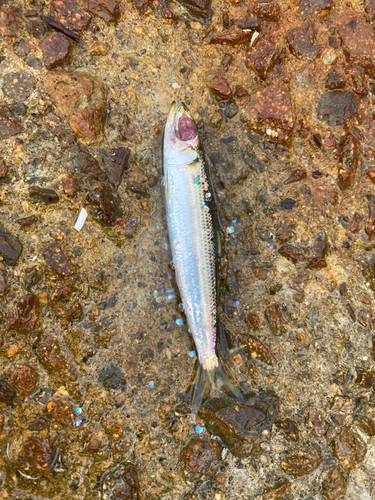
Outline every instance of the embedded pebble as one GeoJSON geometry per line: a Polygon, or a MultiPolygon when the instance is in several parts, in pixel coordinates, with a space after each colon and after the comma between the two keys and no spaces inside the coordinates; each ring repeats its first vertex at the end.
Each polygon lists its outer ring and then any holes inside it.
{"type": "Polygon", "coordinates": [[[198,439],[192,439],[183,450],[182,457],[184,464],[184,470],[193,478],[202,476],[214,476],[218,469],[220,462],[220,447],[215,441],[211,441],[198,439]]]}
{"type": "Polygon", "coordinates": [[[35,84],[35,79],[33,75],[29,72],[25,71],[23,72],[19,71],[17,72],[13,72],[7,73],[1,78],[2,82],[1,83],[4,94],[17,102],[22,102],[26,100],[30,95],[34,88],[35,84]]]}
{"type": "Polygon", "coordinates": [[[57,33],[52,33],[45,38],[43,42],[43,57],[44,63],[47,69],[51,69],[62,63],[66,62],[69,58],[72,52],[72,43],[63,33],[55,32],[57,33]]]}
{"type": "Polygon", "coordinates": [[[117,188],[122,180],[123,174],[127,167],[127,163],[130,152],[128,148],[121,147],[110,152],[103,160],[104,164],[104,169],[106,173],[107,177],[109,181],[113,186],[117,188]]]}
{"type": "Polygon", "coordinates": [[[39,301],[37,295],[32,294],[21,297],[13,307],[10,313],[9,328],[14,328],[22,333],[27,333],[32,331],[38,319],[38,305],[39,301]]]}

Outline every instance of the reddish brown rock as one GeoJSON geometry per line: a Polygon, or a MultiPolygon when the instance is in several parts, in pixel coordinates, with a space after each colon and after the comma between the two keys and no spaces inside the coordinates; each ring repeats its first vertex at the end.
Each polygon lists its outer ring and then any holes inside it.
{"type": "Polygon", "coordinates": [[[359,107],[357,99],[353,91],[330,90],[322,94],[317,109],[317,113],[319,117],[325,121],[331,126],[341,125],[358,111],[359,107]]]}
{"type": "Polygon", "coordinates": [[[339,188],[343,191],[347,189],[353,185],[355,174],[359,164],[360,156],[360,144],[358,139],[349,132],[341,137],[338,148],[338,159],[340,165],[338,171],[338,182],[339,188]]]}
{"type": "Polygon", "coordinates": [[[291,98],[288,90],[276,84],[272,84],[261,91],[257,92],[252,98],[250,102],[244,107],[241,117],[241,121],[248,127],[277,136],[278,140],[285,143],[291,136],[295,119],[291,98]]]}
{"type": "Polygon", "coordinates": [[[0,36],[5,37],[11,36],[15,36],[16,35],[17,27],[17,20],[14,14],[9,10],[7,10],[0,8],[0,36]]]}
{"type": "Polygon", "coordinates": [[[95,180],[106,180],[106,176],[104,172],[100,168],[98,163],[96,160],[88,151],[83,145],[79,144],[75,149],[75,153],[77,160],[78,167],[81,172],[88,175],[91,178],[95,180]]]}
{"type": "Polygon", "coordinates": [[[309,446],[300,446],[298,450],[295,454],[291,453],[281,462],[281,467],[285,473],[299,477],[310,473],[316,469],[320,465],[322,461],[322,453],[320,449],[316,446],[309,446]]]}
{"type": "Polygon", "coordinates": [[[274,304],[266,307],[264,314],[272,333],[276,336],[280,336],[285,334],[285,330],[284,321],[281,312],[281,310],[278,304],[274,304]]]}
{"type": "Polygon", "coordinates": [[[51,71],[46,76],[44,80],[44,87],[56,107],[66,119],[70,127],[75,134],[89,144],[98,143],[102,138],[102,133],[107,113],[107,103],[105,97],[103,84],[90,75],[78,72],[51,71]]]}
{"type": "Polygon", "coordinates": [[[345,494],[346,488],[345,480],[343,475],[342,470],[339,466],[334,466],[329,470],[324,479],[322,483],[322,488],[321,493],[323,497],[327,500],[335,500],[345,494]]]}
{"type": "Polygon", "coordinates": [[[76,371],[73,366],[71,366],[61,351],[60,345],[54,338],[45,337],[35,346],[35,353],[41,363],[49,372],[54,373],[72,380],[76,380],[77,376],[76,371]]]}
{"type": "Polygon", "coordinates": [[[206,84],[209,89],[217,98],[222,99],[228,99],[232,97],[232,91],[230,87],[228,82],[224,76],[219,73],[213,73],[211,72],[206,75],[206,84]]]}
{"type": "Polygon", "coordinates": [[[23,102],[29,97],[33,90],[35,86],[35,79],[32,73],[25,71],[14,71],[5,74],[2,79],[3,80],[2,87],[4,94],[17,102],[23,102]]]}
{"type": "Polygon", "coordinates": [[[346,11],[338,21],[337,25],[339,34],[342,41],[342,47],[348,61],[353,64],[357,64],[363,67],[370,78],[375,78],[375,34],[373,29],[363,20],[355,16],[355,14],[351,11],[346,11]]]}
{"type": "Polygon", "coordinates": [[[327,263],[325,259],[318,257],[314,257],[314,258],[310,260],[306,266],[306,269],[321,269],[327,267],[327,263]]]}
{"type": "Polygon", "coordinates": [[[217,35],[213,36],[210,40],[210,44],[216,44],[236,46],[242,45],[249,42],[254,34],[250,31],[248,32],[242,31],[244,32],[236,32],[226,33],[221,35],[217,35]]]}
{"type": "Polygon", "coordinates": [[[184,469],[191,477],[199,477],[203,475],[208,476],[213,476],[217,472],[220,462],[220,448],[217,442],[211,441],[206,441],[202,439],[192,439],[184,449],[182,453],[182,457],[184,464],[184,469]]]}
{"type": "Polygon", "coordinates": [[[24,472],[31,474],[44,471],[48,468],[53,458],[53,452],[50,444],[47,438],[42,435],[35,434],[30,432],[25,432],[22,436],[19,444],[19,448],[16,452],[16,456],[15,460],[16,466],[24,472]]]}
{"type": "Polygon", "coordinates": [[[47,415],[62,425],[67,426],[75,426],[75,417],[74,410],[69,404],[64,403],[61,399],[57,398],[48,402],[46,406],[47,415]]]}
{"type": "Polygon", "coordinates": [[[261,325],[261,322],[259,317],[258,314],[254,313],[248,313],[245,319],[246,324],[251,328],[255,330],[259,330],[261,325]]]}
{"type": "Polygon", "coordinates": [[[128,159],[130,152],[128,148],[120,147],[110,152],[103,160],[104,164],[104,168],[108,179],[111,184],[117,188],[120,183],[127,164],[128,159]]]}
{"type": "Polygon", "coordinates": [[[301,0],[298,9],[299,13],[306,16],[312,16],[317,14],[321,14],[322,16],[326,16],[329,12],[333,6],[334,0],[301,0]]]}
{"type": "Polygon", "coordinates": [[[73,322],[73,321],[78,322],[82,320],[83,316],[83,312],[81,304],[78,302],[74,302],[65,313],[65,316],[67,320],[73,322]]]}
{"type": "Polygon", "coordinates": [[[13,119],[8,116],[7,115],[7,114],[0,109],[0,141],[7,139],[15,135],[22,133],[22,129],[20,125],[13,119]]]}
{"type": "Polygon", "coordinates": [[[267,348],[263,344],[260,340],[255,337],[251,335],[245,334],[241,334],[240,337],[241,346],[244,351],[249,357],[260,360],[264,363],[271,365],[275,364],[275,360],[273,356],[267,348]]]}
{"type": "Polygon", "coordinates": [[[107,22],[115,22],[119,20],[120,16],[120,10],[118,2],[115,0],[88,0],[88,8],[89,12],[100,17],[107,22]]]}
{"type": "Polygon", "coordinates": [[[292,289],[298,292],[303,292],[307,284],[309,277],[310,276],[308,272],[304,272],[300,274],[293,280],[293,282],[291,286],[292,289]]]}
{"type": "Polygon", "coordinates": [[[366,444],[362,441],[357,433],[349,427],[343,427],[340,434],[333,439],[333,450],[334,454],[339,461],[344,470],[351,470],[363,461],[365,455],[367,450],[366,444]]]}
{"type": "Polygon", "coordinates": [[[93,207],[93,214],[95,219],[99,222],[106,226],[113,226],[120,214],[120,211],[117,200],[113,194],[109,186],[103,185],[91,192],[87,195],[86,199],[89,204],[93,207]]]}
{"type": "Polygon", "coordinates": [[[325,417],[323,413],[319,411],[314,407],[310,405],[308,415],[308,424],[315,434],[320,435],[324,435],[326,431],[325,417]]]}
{"type": "Polygon", "coordinates": [[[280,17],[280,9],[279,5],[275,2],[271,0],[257,0],[253,8],[253,12],[257,17],[262,18],[268,19],[273,21],[277,21],[280,17]]]}
{"type": "Polygon", "coordinates": [[[25,333],[31,332],[33,330],[38,318],[38,296],[31,294],[21,297],[19,300],[13,307],[10,314],[9,328],[14,328],[20,332],[25,333]]]}
{"type": "Polygon", "coordinates": [[[16,389],[3,378],[0,377],[0,402],[8,405],[12,405],[13,402],[17,395],[17,393],[16,389]]]}
{"type": "Polygon", "coordinates": [[[310,20],[306,20],[301,27],[295,28],[288,33],[287,39],[291,52],[299,58],[308,60],[313,61],[321,54],[323,47],[319,45],[315,45],[316,30],[310,20]]]}
{"type": "Polygon", "coordinates": [[[66,301],[68,300],[75,289],[74,284],[71,280],[67,280],[67,282],[65,283],[53,293],[51,298],[53,302],[59,302],[63,300],[66,301]]]}
{"type": "Polygon", "coordinates": [[[263,492],[262,496],[262,500],[278,500],[284,498],[290,491],[290,484],[287,482],[280,482],[263,492]]]}
{"type": "Polygon", "coordinates": [[[55,203],[59,201],[59,197],[55,190],[48,188],[43,188],[39,186],[29,186],[29,195],[33,200],[46,203],[55,203]]]}
{"type": "Polygon", "coordinates": [[[299,433],[297,425],[293,420],[289,419],[285,419],[277,422],[277,427],[284,433],[286,438],[291,441],[295,442],[299,440],[299,433]]]}
{"type": "Polygon", "coordinates": [[[251,50],[250,55],[246,62],[247,67],[249,67],[256,71],[258,75],[261,79],[265,80],[274,67],[278,59],[279,52],[274,43],[266,38],[262,38],[251,50]]]}
{"type": "Polygon", "coordinates": [[[64,174],[63,177],[63,190],[66,195],[70,197],[74,197],[76,195],[78,188],[78,184],[76,176],[73,174],[64,174]]]}
{"type": "Polygon", "coordinates": [[[0,158],[0,180],[5,178],[7,176],[7,172],[8,172],[7,168],[3,159],[0,158]]]}
{"type": "Polygon", "coordinates": [[[51,69],[64,62],[68,60],[72,52],[72,43],[64,34],[57,32],[48,35],[43,41],[43,51],[44,63],[47,69],[51,69]]]}
{"type": "Polygon", "coordinates": [[[127,186],[127,191],[138,195],[141,197],[147,197],[148,194],[147,189],[146,187],[141,184],[137,183],[135,184],[131,184],[127,186]]]}
{"type": "Polygon", "coordinates": [[[71,268],[67,258],[65,254],[61,248],[58,242],[55,242],[50,245],[44,248],[41,253],[45,261],[48,266],[59,274],[64,277],[68,277],[73,272],[71,268]]]}
{"type": "Polygon", "coordinates": [[[300,261],[304,261],[304,257],[300,250],[295,247],[292,245],[288,244],[284,244],[278,249],[278,253],[289,260],[295,264],[300,261]]]}
{"type": "Polygon", "coordinates": [[[81,9],[74,0],[53,0],[51,4],[57,16],[58,21],[69,28],[73,30],[80,31],[87,26],[91,19],[91,16],[86,12],[81,9]]]}
{"type": "Polygon", "coordinates": [[[292,184],[290,183],[298,182],[306,178],[307,177],[307,173],[306,170],[302,169],[294,169],[288,177],[284,182],[285,185],[292,184]]]}
{"type": "Polygon", "coordinates": [[[33,224],[38,220],[37,216],[33,215],[30,216],[21,218],[17,220],[17,223],[22,227],[27,227],[33,224]]]}
{"type": "Polygon", "coordinates": [[[35,369],[26,364],[22,363],[16,363],[11,369],[8,378],[9,382],[16,388],[19,394],[24,395],[29,395],[33,393],[37,390],[39,378],[37,373],[35,369]]]}
{"type": "Polygon", "coordinates": [[[21,243],[0,223],[0,255],[7,264],[14,265],[17,261],[21,253],[23,247],[21,243]]]}
{"type": "Polygon", "coordinates": [[[1,274],[0,275],[0,297],[2,297],[6,295],[6,294],[9,290],[9,285],[8,285],[5,277],[1,274]]]}

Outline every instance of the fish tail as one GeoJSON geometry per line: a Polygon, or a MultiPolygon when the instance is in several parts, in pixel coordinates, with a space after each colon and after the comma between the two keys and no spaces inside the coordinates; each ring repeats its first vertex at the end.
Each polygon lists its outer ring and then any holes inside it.
{"type": "Polygon", "coordinates": [[[197,361],[198,364],[194,381],[189,388],[187,394],[191,402],[192,413],[197,414],[203,403],[208,399],[213,397],[228,396],[239,402],[243,402],[244,398],[241,392],[234,382],[232,377],[229,373],[229,370],[225,368],[221,360],[218,358],[217,366],[211,369],[204,369],[199,361],[197,361]]]}

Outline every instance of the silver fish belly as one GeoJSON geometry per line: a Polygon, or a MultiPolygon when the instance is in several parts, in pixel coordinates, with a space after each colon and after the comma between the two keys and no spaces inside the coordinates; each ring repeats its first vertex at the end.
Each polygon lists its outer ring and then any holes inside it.
{"type": "Polygon", "coordinates": [[[218,359],[215,352],[216,332],[216,256],[211,197],[212,198],[207,172],[199,146],[198,134],[194,123],[185,107],[172,105],[166,127],[164,141],[164,181],[169,235],[176,277],[189,327],[196,345],[198,358],[204,370],[214,370],[218,365],[218,359]]]}

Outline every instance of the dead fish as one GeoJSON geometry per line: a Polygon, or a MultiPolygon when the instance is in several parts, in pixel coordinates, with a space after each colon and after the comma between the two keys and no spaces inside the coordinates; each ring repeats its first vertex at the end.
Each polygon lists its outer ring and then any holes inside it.
{"type": "Polygon", "coordinates": [[[185,105],[173,102],[165,125],[163,157],[164,181],[169,237],[176,278],[189,328],[195,342],[199,364],[194,384],[191,390],[193,411],[198,411],[205,393],[209,395],[225,386],[238,399],[242,399],[242,395],[224,369],[216,350],[217,306],[216,252],[217,234],[214,226],[213,205],[213,197],[208,171],[200,145],[197,127],[185,105]]]}

